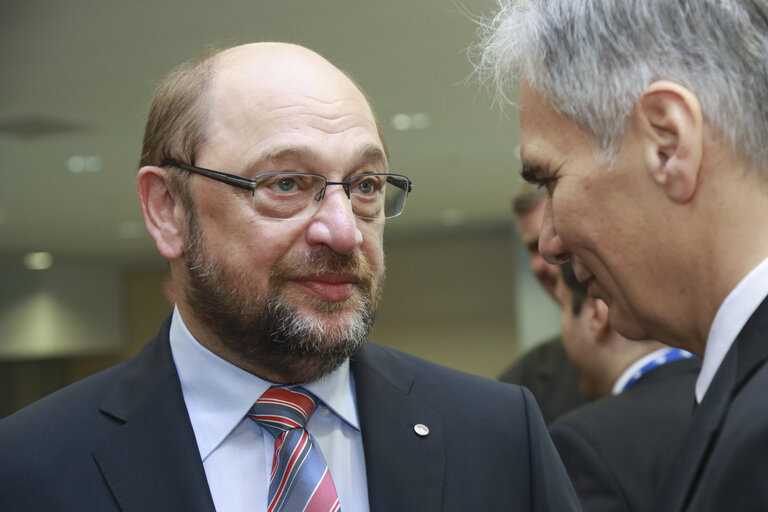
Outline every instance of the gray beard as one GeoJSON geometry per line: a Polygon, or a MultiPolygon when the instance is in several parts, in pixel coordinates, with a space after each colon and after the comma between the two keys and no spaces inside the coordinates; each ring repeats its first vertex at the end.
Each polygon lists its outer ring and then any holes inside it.
{"type": "Polygon", "coordinates": [[[313,381],[335,370],[362,346],[373,323],[381,288],[374,290],[374,277],[368,265],[358,253],[338,254],[328,250],[319,250],[309,254],[303,262],[292,265],[279,262],[271,271],[268,297],[254,295],[247,287],[249,280],[243,273],[213,260],[204,248],[204,238],[195,219],[188,223],[189,229],[185,242],[184,258],[189,284],[184,296],[197,319],[213,332],[225,349],[237,359],[233,363],[247,367],[264,368],[291,383],[303,383],[313,381]],[[351,298],[341,302],[328,302],[312,299],[312,307],[327,318],[319,320],[302,315],[284,296],[284,284],[290,276],[299,275],[302,270],[347,272],[362,277],[351,298]],[[357,303],[351,313],[347,312],[351,301],[357,303]]]}

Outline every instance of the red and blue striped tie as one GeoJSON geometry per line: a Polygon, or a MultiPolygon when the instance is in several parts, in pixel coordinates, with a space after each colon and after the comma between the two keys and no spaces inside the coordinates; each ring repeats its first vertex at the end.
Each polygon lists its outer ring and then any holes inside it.
{"type": "Polygon", "coordinates": [[[270,480],[268,512],[340,512],[340,505],[330,472],[319,448],[314,443],[305,428],[308,420],[315,408],[317,400],[310,392],[298,387],[293,388],[271,387],[259,398],[248,414],[250,418],[256,421],[275,437],[275,449],[270,480]]]}

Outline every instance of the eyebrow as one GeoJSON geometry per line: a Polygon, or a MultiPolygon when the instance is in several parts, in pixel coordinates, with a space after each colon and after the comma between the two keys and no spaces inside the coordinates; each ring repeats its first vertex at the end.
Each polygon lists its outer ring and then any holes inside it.
{"type": "Polygon", "coordinates": [[[520,174],[523,180],[529,183],[534,184],[538,184],[540,183],[545,172],[544,168],[540,165],[528,162],[523,162],[522,167],[520,174]]]}
{"type": "MultiPolygon", "coordinates": [[[[308,146],[287,146],[276,148],[268,151],[256,157],[248,166],[248,168],[253,168],[266,163],[276,164],[286,160],[304,160],[316,158],[317,156],[316,152],[308,146]]],[[[373,144],[370,144],[363,147],[361,154],[355,164],[356,168],[368,166],[382,166],[386,169],[388,165],[386,155],[382,148],[373,144]]]]}
{"type": "Polygon", "coordinates": [[[371,144],[369,144],[364,148],[358,163],[357,167],[360,167],[370,165],[378,165],[388,167],[387,157],[384,151],[381,147],[371,144]]]}

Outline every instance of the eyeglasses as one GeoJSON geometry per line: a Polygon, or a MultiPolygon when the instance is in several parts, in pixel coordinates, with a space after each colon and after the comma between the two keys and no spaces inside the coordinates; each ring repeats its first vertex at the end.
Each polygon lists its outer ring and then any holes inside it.
{"type": "Polygon", "coordinates": [[[353,212],[357,217],[365,219],[383,219],[396,217],[402,213],[407,196],[412,191],[413,185],[410,179],[402,175],[386,173],[376,173],[355,175],[342,182],[329,181],[323,176],[318,174],[297,172],[280,172],[260,174],[254,178],[249,178],[194,166],[170,159],[165,161],[160,165],[175,167],[239,188],[251,191],[254,211],[260,217],[278,220],[292,220],[308,218],[316,213],[325,194],[328,185],[340,185],[351,202],[353,212]]]}

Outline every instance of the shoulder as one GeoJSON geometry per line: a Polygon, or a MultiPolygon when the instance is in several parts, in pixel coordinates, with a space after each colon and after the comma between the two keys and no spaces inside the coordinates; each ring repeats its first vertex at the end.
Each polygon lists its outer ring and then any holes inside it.
{"type": "Polygon", "coordinates": [[[0,440],[7,439],[7,435],[15,430],[29,434],[36,428],[54,422],[61,424],[65,420],[67,424],[85,417],[85,412],[98,413],[99,404],[103,401],[116,377],[121,374],[127,363],[124,362],[69,385],[41,399],[0,421],[0,440]]]}
{"type": "Polygon", "coordinates": [[[396,394],[438,410],[455,425],[466,425],[473,421],[472,416],[479,413],[485,414],[499,425],[513,426],[523,429],[532,416],[540,419],[540,412],[530,392],[523,387],[496,381],[443,366],[397,350],[369,342],[352,361],[353,374],[359,390],[363,392],[365,400],[383,391],[382,385],[396,389],[396,394]]]}
{"type": "Polygon", "coordinates": [[[590,404],[575,410],[556,421],[550,428],[553,438],[566,429],[581,431],[586,435],[600,436],[599,432],[605,432],[608,439],[618,437],[617,442],[621,442],[622,433],[646,431],[651,435],[655,434],[654,427],[671,430],[684,428],[692,412],[695,382],[701,361],[692,359],[670,363],[655,370],[644,377],[634,386],[621,394],[600,399],[590,404]]]}
{"type": "Polygon", "coordinates": [[[100,412],[100,405],[107,395],[117,375],[121,374],[124,364],[109,369],[66,387],[40,400],[0,421],[0,502],[10,510],[17,510],[16,505],[23,503],[56,503],[52,496],[63,496],[71,494],[67,487],[87,484],[90,488],[80,494],[98,493],[100,489],[94,483],[98,477],[94,470],[92,451],[119,428],[120,423],[100,412]],[[29,489],[36,489],[33,494],[29,489]]]}
{"type": "Polygon", "coordinates": [[[523,389],[519,386],[504,383],[444,366],[434,362],[388,347],[368,341],[363,350],[353,358],[353,367],[365,367],[366,371],[377,372],[389,380],[396,381],[410,380],[413,387],[418,389],[444,393],[452,392],[461,394],[479,390],[491,393],[512,394],[520,394],[523,389]]]}
{"type": "Polygon", "coordinates": [[[681,361],[665,365],[644,376],[636,385],[619,395],[607,397],[569,413],[552,424],[548,430],[579,493],[587,500],[604,500],[608,496],[634,503],[646,503],[650,494],[659,468],[663,466],[684,434],[692,411],[697,361],[681,361]]]}
{"type": "Polygon", "coordinates": [[[8,450],[20,451],[26,449],[35,450],[47,445],[58,450],[93,442],[110,431],[117,422],[114,416],[104,412],[104,405],[113,402],[125,402],[126,397],[135,397],[152,389],[158,382],[174,372],[169,349],[161,336],[149,343],[134,357],[65,387],[53,393],[0,421],[0,449],[4,454],[8,450]]]}

